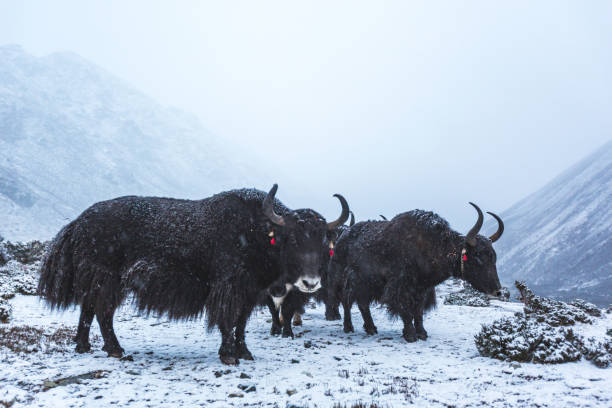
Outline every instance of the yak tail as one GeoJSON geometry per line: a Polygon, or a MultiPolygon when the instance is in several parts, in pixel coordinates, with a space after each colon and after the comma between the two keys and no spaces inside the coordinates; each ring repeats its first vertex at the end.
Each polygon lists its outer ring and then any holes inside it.
{"type": "Polygon", "coordinates": [[[435,287],[430,287],[427,291],[425,295],[423,310],[425,312],[427,312],[437,307],[437,303],[435,287]]]}
{"type": "Polygon", "coordinates": [[[74,283],[76,273],[77,273],[73,258],[73,245],[74,223],[70,223],[61,230],[52,242],[49,250],[45,256],[41,265],[38,292],[53,308],[65,308],[78,301],[74,283]]]}

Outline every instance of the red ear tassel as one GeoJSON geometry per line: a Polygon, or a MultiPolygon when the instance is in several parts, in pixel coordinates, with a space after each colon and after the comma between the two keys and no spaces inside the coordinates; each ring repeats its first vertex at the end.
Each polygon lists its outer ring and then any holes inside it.
{"type": "Polygon", "coordinates": [[[334,250],[332,249],[330,249],[329,253],[331,258],[332,256],[333,258],[334,252],[334,250]]]}
{"type": "Polygon", "coordinates": [[[275,238],[271,238],[270,243],[271,245],[275,245],[276,243],[275,238]]]}
{"type": "Polygon", "coordinates": [[[466,254],[464,254],[463,257],[463,261],[467,261],[467,259],[468,259],[466,254]]]}

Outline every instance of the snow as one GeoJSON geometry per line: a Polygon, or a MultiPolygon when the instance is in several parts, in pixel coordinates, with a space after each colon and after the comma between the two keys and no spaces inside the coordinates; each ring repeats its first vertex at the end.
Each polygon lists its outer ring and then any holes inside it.
{"type": "MultiPolygon", "coordinates": [[[[505,233],[494,246],[498,256],[497,267],[502,284],[510,286],[514,280],[523,280],[540,294],[546,296],[555,296],[565,300],[579,297],[602,306],[612,303],[612,140],[535,192],[500,214],[506,225],[505,233]]],[[[483,230],[488,234],[496,230],[498,224],[494,221],[486,224],[483,230]]]]}
{"type": "Polygon", "coordinates": [[[0,215],[0,236],[10,240],[51,239],[64,224],[95,202],[124,195],[152,195],[191,198],[202,198],[236,186],[251,185],[260,173],[251,163],[252,155],[240,153],[239,146],[228,146],[226,141],[212,134],[192,115],[163,106],[87,60],[70,53],[55,53],[38,59],[17,46],[0,46],[0,215]]]}
{"type": "MultiPolygon", "coordinates": [[[[440,298],[438,308],[426,316],[425,325],[430,337],[425,341],[410,344],[401,339],[401,323],[389,320],[384,309],[373,308],[373,316],[379,331],[378,335],[367,337],[361,328],[362,320],[356,307],[352,312],[357,333],[343,334],[341,321],[326,322],[322,305],[306,311],[303,327],[295,327],[295,340],[269,336],[269,313],[264,309],[254,312],[247,327],[247,342],[256,361],[242,361],[237,368],[221,365],[217,355],[220,339],[218,332],[207,333],[202,320],[179,322],[137,316],[131,307],[121,308],[115,318],[115,329],[122,345],[135,361],[123,361],[105,357],[99,338],[92,342],[94,352],[86,354],[75,354],[71,347],[64,352],[23,354],[19,355],[0,348],[0,402],[16,400],[15,406],[64,407],[72,406],[163,407],[186,406],[224,407],[231,406],[330,407],[335,403],[376,402],[381,406],[404,406],[411,402],[418,406],[577,406],[608,407],[612,405],[612,369],[601,369],[586,361],[553,365],[509,363],[479,356],[474,343],[474,336],[483,325],[522,310],[522,304],[492,301],[490,307],[446,306],[440,298]],[[44,390],[45,381],[100,371],[99,377],[44,390]],[[245,392],[254,385],[255,391],[245,392]]],[[[14,311],[11,323],[0,327],[27,325],[53,330],[64,326],[75,327],[79,311],[51,312],[36,297],[19,295],[10,301],[14,311]]],[[[612,316],[608,314],[591,325],[577,324],[576,331],[601,338],[612,325],[612,316]]],[[[99,336],[97,324],[93,324],[92,335],[99,336]]],[[[438,296],[443,297],[448,293],[442,287],[438,296]]]]}

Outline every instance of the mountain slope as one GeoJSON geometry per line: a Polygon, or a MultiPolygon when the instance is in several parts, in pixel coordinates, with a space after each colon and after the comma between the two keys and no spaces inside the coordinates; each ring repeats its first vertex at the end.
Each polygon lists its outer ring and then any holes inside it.
{"type": "MultiPolygon", "coordinates": [[[[560,175],[540,190],[522,200],[501,214],[506,226],[506,233],[495,246],[498,256],[498,268],[501,280],[508,285],[516,279],[525,280],[538,294],[566,299],[580,297],[599,304],[612,304],[612,140],[560,175]]],[[[488,231],[493,231],[497,224],[488,224],[488,231]]]]}
{"type": "Polygon", "coordinates": [[[55,234],[60,226],[94,202],[126,194],[151,195],[170,195],[191,198],[201,198],[223,189],[248,184],[247,171],[233,160],[229,151],[191,115],[163,107],[102,69],[74,54],[58,53],[39,58],[27,54],[19,46],[3,46],[0,50],[0,234],[9,239],[46,239],[55,234]]]}

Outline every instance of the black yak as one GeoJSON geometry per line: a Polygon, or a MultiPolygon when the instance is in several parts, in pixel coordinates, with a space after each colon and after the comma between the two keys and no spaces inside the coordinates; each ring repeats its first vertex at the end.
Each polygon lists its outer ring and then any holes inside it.
{"type": "Polygon", "coordinates": [[[340,225],[336,228],[328,231],[323,247],[325,261],[322,265],[320,273],[322,286],[320,290],[314,293],[306,293],[292,289],[290,284],[286,284],[274,285],[270,287],[265,297],[261,302],[266,304],[270,311],[272,318],[271,335],[278,335],[282,333],[282,337],[294,337],[291,325],[293,320],[293,325],[298,326],[302,326],[302,314],[305,313],[305,305],[314,297],[317,302],[326,302],[326,295],[328,262],[333,253],[335,244],[341,235],[347,231],[355,224],[355,218],[353,212],[349,210],[350,218],[349,226],[340,225]]]}
{"type": "Polygon", "coordinates": [[[275,199],[277,184],[267,193],[253,189],[231,190],[198,201],[148,197],[123,197],[94,204],[59,232],[42,264],[39,289],[41,295],[53,308],[65,308],[74,304],[82,306],[76,338],[76,352],[85,352],[90,349],[89,331],[94,315],[98,321],[108,355],[118,357],[124,353],[113,331],[113,314],[128,294],[133,294],[135,304],[141,312],[165,314],[172,319],[185,319],[199,317],[205,309],[209,331],[216,325],[223,335],[219,354],[224,364],[237,364],[240,359],[253,359],[245,343],[245,327],[260,292],[276,281],[290,282],[304,292],[315,292],[320,286],[321,244],[327,231],[344,223],[348,217],[348,206],[341,196],[342,214],[338,220],[329,223],[320,215],[311,209],[291,210],[275,199]]]}
{"type": "Polygon", "coordinates": [[[499,223],[498,231],[489,238],[477,234],[483,223],[483,212],[474,204],[470,203],[478,213],[478,221],[465,237],[452,230],[444,219],[431,212],[416,210],[400,214],[389,221],[371,221],[358,223],[340,238],[330,265],[330,274],[344,276],[342,300],[344,312],[344,332],[354,332],[350,311],[352,304],[356,301],[364,320],[364,329],[369,335],[377,332],[369,310],[370,303],[376,301],[387,306],[389,313],[402,319],[404,324],[403,337],[409,342],[428,338],[423,325],[423,310],[431,305],[432,288],[452,276],[466,280],[477,290],[489,294],[499,295],[501,287],[496,268],[496,254],[492,245],[503,233],[503,222],[497,215],[490,213],[499,223]]]}
{"type": "MultiPolygon", "coordinates": [[[[339,306],[342,299],[346,281],[347,272],[346,263],[349,258],[346,250],[341,250],[334,260],[334,263],[329,265],[326,275],[326,285],[323,285],[322,291],[324,291],[325,311],[325,316],[326,320],[340,320],[341,316],[339,310],[339,306]]],[[[435,286],[427,289],[423,302],[422,308],[425,313],[436,306],[436,295],[435,286]]],[[[379,215],[384,221],[367,221],[373,223],[381,223],[389,221],[384,215],[379,215]]],[[[371,334],[377,333],[377,329],[374,327],[371,334]]],[[[348,230],[345,232],[348,234],[348,230]]]]}

